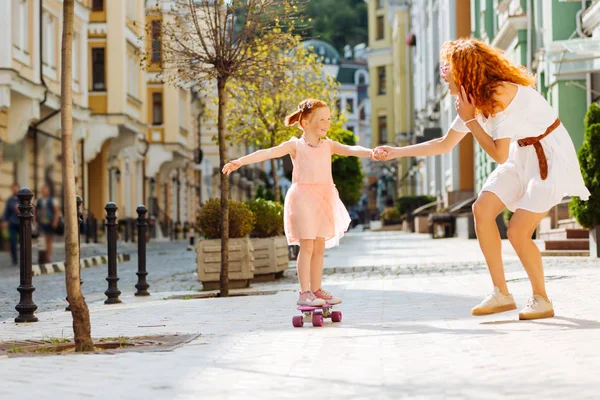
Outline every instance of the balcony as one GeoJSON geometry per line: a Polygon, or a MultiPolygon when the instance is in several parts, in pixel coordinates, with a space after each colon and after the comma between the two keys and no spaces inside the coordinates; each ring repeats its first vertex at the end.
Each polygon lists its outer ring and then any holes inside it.
{"type": "Polygon", "coordinates": [[[527,16],[523,11],[519,0],[505,0],[500,2],[496,8],[497,16],[498,14],[497,21],[499,28],[491,42],[492,46],[506,50],[517,36],[518,30],[525,29],[527,28],[527,16]]]}

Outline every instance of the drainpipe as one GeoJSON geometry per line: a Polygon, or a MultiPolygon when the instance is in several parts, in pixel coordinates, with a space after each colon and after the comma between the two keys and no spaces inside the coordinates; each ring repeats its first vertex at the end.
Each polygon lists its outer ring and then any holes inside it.
{"type": "Polygon", "coordinates": [[[527,71],[531,72],[532,66],[532,50],[533,46],[532,39],[533,35],[532,34],[532,23],[533,13],[532,0],[527,0],[526,8],[527,26],[527,53],[526,57],[527,57],[526,63],[527,71]]]}
{"type": "Polygon", "coordinates": [[[587,38],[591,36],[592,35],[588,35],[583,31],[582,24],[582,15],[583,13],[586,9],[586,0],[582,0],[581,4],[581,8],[576,14],[576,31],[580,38],[587,38]]]}

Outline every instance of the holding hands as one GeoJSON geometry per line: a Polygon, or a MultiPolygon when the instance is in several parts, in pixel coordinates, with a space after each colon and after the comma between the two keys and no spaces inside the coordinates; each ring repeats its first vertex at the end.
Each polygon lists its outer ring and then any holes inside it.
{"type": "Polygon", "coordinates": [[[372,150],[371,153],[370,158],[374,160],[381,161],[387,161],[395,157],[394,154],[394,148],[390,146],[378,146],[378,147],[372,150]]]}

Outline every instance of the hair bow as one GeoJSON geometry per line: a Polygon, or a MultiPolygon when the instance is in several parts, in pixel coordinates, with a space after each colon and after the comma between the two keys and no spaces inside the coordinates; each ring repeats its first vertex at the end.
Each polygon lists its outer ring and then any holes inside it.
{"type": "Polygon", "coordinates": [[[299,105],[298,108],[300,112],[304,112],[307,109],[311,109],[311,104],[308,102],[303,105],[299,105]]]}

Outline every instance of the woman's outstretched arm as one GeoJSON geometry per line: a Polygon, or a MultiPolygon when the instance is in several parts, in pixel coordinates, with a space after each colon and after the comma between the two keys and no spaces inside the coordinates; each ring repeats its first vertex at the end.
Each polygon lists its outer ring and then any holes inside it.
{"type": "Polygon", "coordinates": [[[287,141],[277,146],[267,149],[263,149],[242,157],[236,160],[232,160],[223,167],[222,173],[229,175],[233,172],[241,167],[241,166],[251,164],[282,157],[288,154],[295,155],[295,143],[292,141],[287,141]]]}
{"type": "Polygon", "coordinates": [[[379,160],[384,161],[400,157],[406,157],[433,156],[446,153],[452,150],[465,136],[468,132],[461,132],[451,129],[442,138],[438,138],[422,143],[403,147],[381,146],[375,149],[375,155],[379,160]]]}

